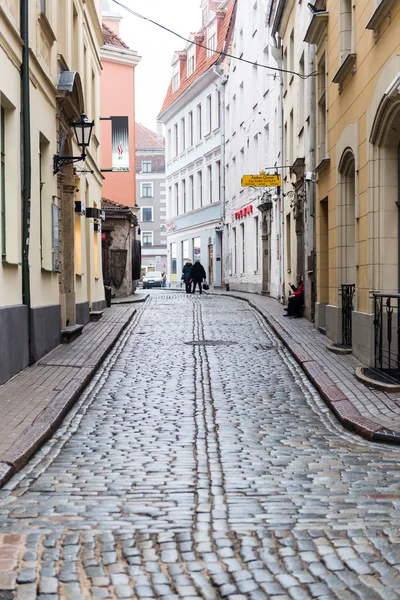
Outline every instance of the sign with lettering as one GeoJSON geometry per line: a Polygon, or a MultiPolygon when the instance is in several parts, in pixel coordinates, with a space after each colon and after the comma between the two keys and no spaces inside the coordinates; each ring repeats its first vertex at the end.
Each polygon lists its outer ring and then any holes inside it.
{"type": "Polygon", "coordinates": [[[276,187],[281,186],[281,176],[276,174],[267,174],[263,171],[258,175],[244,175],[241,180],[242,187],[276,187]]]}

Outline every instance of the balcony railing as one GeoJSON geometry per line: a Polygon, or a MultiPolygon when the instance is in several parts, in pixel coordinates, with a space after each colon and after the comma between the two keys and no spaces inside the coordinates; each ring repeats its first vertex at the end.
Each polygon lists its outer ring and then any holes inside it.
{"type": "Polygon", "coordinates": [[[373,294],[374,302],[374,326],[375,348],[375,369],[389,382],[400,382],[400,356],[399,352],[400,344],[400,329],[399,324],[400,294],[377,293],[377,292],[373,294]]]}
{"type": "Polygon", "coordinates": [[[345,283],[347,284],[341,284],[342,306],[342,345],[351,349],[352,345],[352,314],[354,307],[355,284],[345,283]]]}

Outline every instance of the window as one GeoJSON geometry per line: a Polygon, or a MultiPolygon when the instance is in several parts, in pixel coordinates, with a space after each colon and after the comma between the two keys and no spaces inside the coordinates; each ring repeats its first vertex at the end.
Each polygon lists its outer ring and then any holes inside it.
{"type": "Polygon", "coordinates": [[[187,56],[187,77],[189,77],[194,73],[195,69],[195,48],[196,47],[192,46],[188,49],[187,56]]]}
{"type": "Polygon", "coordinates": [[[153,197],[153,184],[151,183],[141,183],[141,197],[153,197]]]}
{"type": "Polygon", "coordinates": [[[246,266],[245,261],[245,233],[244,224],[243,222],[240,226],[241,234],[242,254],[242,273],[245,273],[246,266]]]}
{"type": "Polygon", "coordinates": [[[189,205],[188,210],[193,210],[194,208],[194,180],[192,175],[190,176],[189,177],[189,205]]]}
{"type": "Polygon", "coordinates": [[[183,261],[186,261],[188,258],[189,260],[189,240],[183,240],[182,243],[182,257],[183,261]]]}
{"type": "Polygon", "coordinates": [[[170,159],[172,155],[172,136],[171,129],[168,130],[167,138],[167,142],[168,158],[170,159]]]}
{"type": "Polygon", "coordinates": [[[203,182],[202,171],[199,171],[198,174],[198,206],[201,207],[202,207],[203,203],[203,182]]]}
{"type": "Polygon", "coordinates": [[[197,107],[197,115],[198,135],[198,140],[201,140],[202,138],[202,108],[200,103],[197,107]]]}
{"type": "Polygon", "coordinates": [[[149,161],[142,161],[142,173],[151,173],[152,171],[152,164],[151,160],[149,161]]]}
{"type": "Polygon", "coordinates": [[[186,148],[186,125],[184,116],[181,120],[181,148],[183,152],[186,148]]]}
{"type": "Polygon", "coordinates": [[[152,231],[148,232],[143,231],[142,234],[142,244],[144,247],[148,247],[153,245],[153,233],[152,231]]]}
{"type": "Polygon", "coordinates": [[[288,72],[287,74],[288,67],[288,63],[287,48],[285,48],[283,56],[283,67],[284,71],[283,76],[283,93],[285,94],[287,90],[288,82],[288,72]]]}
{"type": "Polygon", "coordinates": [[[179,88],[180,82],[180,77],[179,70],[180,66],[178,61],[173,67],[172,89],[173,93],[174,92],[179,88]]]}
{"type": "Polygon", "coordinates": [[[0,121],[0,183],[1,205],[1,250],[3,259],[6,255],[6,203],[5,199],[6,181],[6,171],[5,164],[6,160],[5,139],[5,119],[4,108],[1,106],[0,121]]]}
{"type": "Polygon", "coordinates": [[[178,124],[175,124],[174,127],[174,156],[176,157],[178,154],[179,147],[178,132],[178,124]]]}
{"type": "Polygon", "coordinates": [[[219,128],[221,124],[221,92],[218,91],[217,94],[217,127],[219,128]]]}
{"type": "Polygon", "coordinates": [[[182,181],[182,193],[183,207],[183,211],[184,215],[187,211],[186,202],[186,181],[184,178],[182,181]]]}
{"type": "Polygon", "coordinates": [[[254,221],[255,225],[255,270],[258,271],[259,269],[259,217],[257,216],[254,221]]]}
{"type": "Polygon", "coordinates": [[[210,94],[208,97],[207,95],[207,133],[211,133],[212,129],[212,98],[210,94]]]}
{"type": "MultiPolygon", "coordinates": [[[[294,71],[294,31],[293,29],[290,36],[289,49],[289,69],[290,71],[294,71]]],[[[292,73],[289,74],[289,78],[290,84],[293,79],[293,77],[294,77],[292,73]]]]}
{"type": "Polygon", "coordinates": [[[210,164],[207,168],[208,183],[209,193],[209,203],[211,204],[213,201],[213,188],[212,171],[212,167],[210,164]]]}
{"type": "Polygon", "coordinates": [[[215,21],[208,29],[207,34],[207,56],[208,58],[212,57],[216,50],[217,44],[217,25],[215,21]]]}
{"type": "Polygon", "coordinates": [[[174,199],[175,215],[179,215],[179,194],[178,183],[175,183],[174,186],[174,199]]]}
{"type": "Polygon", "coordinates": [[[233,247],[234,251],[233,270],[233,274],[235,274],[236,276],[237,270],[237,233],[236,228],[233,228],[233,247]]]}
{"type": "Polygon", "coordinates": [[[286,233],[285,231],[286,239],[286,267],[288,272],[290,273],[291,271],[291,217],[289,213],[286,217],[286,233]]]}
{"type": "Polygon", "coordinates": [[[326,156],[327,144],[327,129],[326,106],[326,65],[325,56],[322,56],[318,63],[317,92],[317,104],[318,108],[317,117],[317,158],[318,162],[322,161],[326,156]]]}
{"type": "Polygon", "coordinates": [[[217,184],[216,195],[215,193],[216,199],[215,197],[216,202],[219,202],[221,198],[220,196],[221,190],[221,165],[220,161],[216,161],[216,176],[217,184]]]}
{"type": "Polygon", "coordinates": [[[153,207],[143,207],[142,210],[142,221],[145,222],[152,222],[153,220],[153,207]]]}
{"type": "Polygon", "coordinates": [[[200,260],[201,256],[201,242],[200,237],[197,237],[193,239],[193,255],[194,261],[199,260],[200,260]]]}
{"type": "Polygon", "coordinates": [[[54,204],[52,204],[52,271],[59,271],[59,208],[54,204]]]}
{"type": "Polygon", "coordinates": [[[42,14],[46,14],[46,0],[40,0],[40,11],[42,14]]]}
{"type": "Polygon", "coordinates": [[[193,121],[193,111],[189,112],[189,146],[193,146],[194,140],[193,121]]]}
{"type": "Polygon", "coordinates": [[[177,279],[177,244],[173,242],[170,246],[171,266],[171,281],[175,282],[177,279]]]}
{"type": "Polygon", "coordinates": [[[353,0],[340,0],[340,13],[339,17],[340,31],[340,63],[342,63],[346,58],[348,54],[352,52],[353,20],[353,0]]]}
{"type": "Polygon", "coordinates": [[[304,77],[305,71],[304,64],[305,66],[304,56],[304,52],[300,58],[299,65],[299,74],[303,77],[299,77],[298,94],[299,94],[298,103],[298,124],[297,128],[299,132],[304,128],[305,115],[305,104],[304,100],[305,86],[305,82],[303,78],[304,77]]]}

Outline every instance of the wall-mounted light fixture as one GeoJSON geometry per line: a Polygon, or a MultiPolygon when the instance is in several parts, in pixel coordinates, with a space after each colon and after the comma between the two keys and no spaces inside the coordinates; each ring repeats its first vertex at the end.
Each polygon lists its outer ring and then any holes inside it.
{"type": "Polygon", "coordinates": [[[94,125],[94,121],[89,121],[85,113],[82,113],[79,120],[72,122],[71,126],[73,127],[77,144],[82,150],[81,156],[77,157],[67,157],[58,155],[54,155],[53,160],[53,174],[57,174],[64,165],[71,164],[80,161],[85,161],[86,157],[86,148],[89,146],[92,132],[94,125]]]}

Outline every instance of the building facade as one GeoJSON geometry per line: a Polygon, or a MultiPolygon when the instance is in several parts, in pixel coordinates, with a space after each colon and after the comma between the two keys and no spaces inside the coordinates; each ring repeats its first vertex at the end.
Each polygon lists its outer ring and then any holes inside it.
{"type": "Polygon", "coordinates": [[[102,170],[104,178],[102,196],[115,202],[129,206],[136,206],[135,132],[135,69],[141,58],[136,51],[129,48],[119,36],[119,27],[122,17],[119,12],[115,11],[108,0],[102,0],[103,18],[102,24],[104,43],[100,51],[102,68],[101,85],[101,93],[102,141],[101,150],[102,170]]]}
{"type": "Polygon", "coordinates": [[[263,171],[273,174],[282,163],[280,136],[281,132],[281,80],[278,68],[279,50],[271,43],[270,28],[267,24],[267,12],[268,2],[264,0],[251,4],[238,0],[232,46],[232,55],[239,56],[258,57],[253,65],[233,59],[230,64],[228,80],[225,87],[225,149],[226,223],[229,234],[229,246],[226,266],[230,289],[268,294],[277,298],[281,298],[281,215],[282,207],[275,188],[242,187],[241,180],[244,175],[257,175],[263,171]]]}
{"type": "Polygon", "coordinates": [[[1,234],[2,260],[0,266],[0,348],[0,384],[60,343],[61,328],[89,321],[90,310],[102,307],[105,300],[101,269],[101,246],[98,233],[102,177],[100,170],[99,135],[100,47],[103,43],[100,2],[93,0],[30,2],[26,0],[0,0],[0,43],[1,156],[1,234]],[[84,112],[95,122],[90,144],[86,149],[86,161],[62,166],[53,156],[79,157],[83,152],[74,139],[72,122],[77,121],[84,112]],[[82,204],[93,211],[84,215],[82,204]]]}
{"type": "Polygon", "coordinates": [[[315,44],[318,76],[317,109],[317,147],[319,152],[317,170],[317,270],[318,293],[315,324],[335,343],[346,343],[363,363],[371,367],[385,348],[379,347],[379,332],[386,338],[388,328],[381,316],[374,315],[375,293],[387,294],[398,293],[400,288],[399,253],[400,92],[400,1],[328,0],[317,5],[318,11],[312,15],[306,41],[315,44]],[[350,319],[351,335],[344,340],[343,318],[347,291],[350,291],[350,319]]]}
{"type": "Polygon", "coordinates": [[[281,52],[278,63],[282,71],[280,75],[281,85],[281,102],[282,126],[281,131],[282,159],[280,172],[282,177],[282,185],[278,200],[282,207],[282,299],[286,301],[290,292],[290,284],[298,285],[300,276],[304,275],[305,293],[304,302],[305,306],[304,315],[313,320],[316,299],[315,206],[315,177],[314,170],[316,166],[315,146],[316,136],[315,111],[315,48],[304,41],[311,13],[308,3],[291,0],[275,0],[270,5],[270,10],[267,16],[272,37],[281,52]]]}
{"type": "Polygon", "coordinates": [[[142,273],[144,274],[150,271],[168,271],[167,266],[166,213],[166,186],[165,163],[165,141],[163,137],[140,124],[136,123],[136,167],[137,203],[140,209],[138,215],[141,234],[142,273]]]}
{"type": "Polygon", "coordinates": [[[223,268],[224,193],[222,152],[224,148],[222,120],[224,88],[226,81],[224,69],[226,62],[219,53],[228,49],[230,44],[235,4],[234,0],[220,2],[202,0],[203,21],[201,30],[191,36],[191,41],[182,52],[175,53],[172,64],[173,77],[158,119],[165,125],[166,136],[167,216],[168,271],[170,283],[180,282],[182,269],[185,259],[200,260],[204,266],[210,285],[221,286],[224,277],[223,268]]]}

